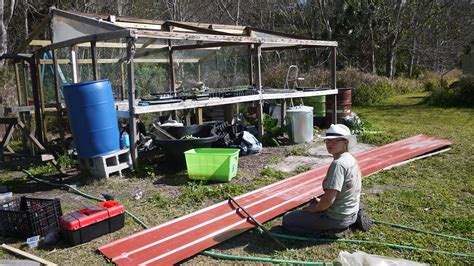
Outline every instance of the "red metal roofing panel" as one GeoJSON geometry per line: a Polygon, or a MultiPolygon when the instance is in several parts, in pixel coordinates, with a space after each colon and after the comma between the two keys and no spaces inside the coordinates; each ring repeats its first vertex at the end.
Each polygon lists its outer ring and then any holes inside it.
{"type": "MultiPolygon", "coordinates": [[[[189,257],[205,249],[256,226],[248,220],[246,215],[230,202],[225,201],[201,210],[104,245],[99,247],[100,252],[119,265],[171,265],[189,257]]],[[[307,202],[311,197],[322,195],[323,191],[321,185],[329,165],[325,165],[242,195],[236,198],[242,206],[261,222],[265,222],[307,202]]],[[[355,154],[364,176],[381,170],[389,166],[442,148],[451,145],[451,141],[441,140],[423,135],[419,135],[399,141],[361,153],[355,154]]]]}

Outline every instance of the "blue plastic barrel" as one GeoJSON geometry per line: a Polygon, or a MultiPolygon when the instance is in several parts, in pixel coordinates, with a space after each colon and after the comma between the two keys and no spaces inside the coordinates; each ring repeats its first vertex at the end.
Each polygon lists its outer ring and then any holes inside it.
{"type": "Polygon", "coordinates": [[[95,81],[87,81],[63,86],[63,90],[75,146],[79,157],[82,158],[92,158],[101,156],[115,152],[120,150],[120,141],[118,125],[111,85],[108,80],[97,80],[95,81]]]}

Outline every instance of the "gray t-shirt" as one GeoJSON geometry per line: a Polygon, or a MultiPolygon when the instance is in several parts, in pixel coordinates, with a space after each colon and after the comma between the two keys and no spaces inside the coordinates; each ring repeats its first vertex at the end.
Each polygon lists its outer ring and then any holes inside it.
{"type": "Polygon", "coordinates": [[[326,177],[323,182],[323,190],[332,189],[337,190],[338,192],[334,202],[326,211],[327,214],[333,218],[342,220],[358,212],[361,189],[361,171],[355,158],[349,152],[345,152],[336,160],[332,162],[328,170],[326,177]]]}

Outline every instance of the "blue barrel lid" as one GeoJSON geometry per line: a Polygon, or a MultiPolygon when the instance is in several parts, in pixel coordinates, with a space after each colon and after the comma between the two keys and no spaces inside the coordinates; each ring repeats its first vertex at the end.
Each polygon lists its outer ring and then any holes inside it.
{"type": "Polygon", "coordinates": [[[69,87],[82,86],[90,84],[98,83],[103,82],[109,82],[109,80],[107,79],[102,79],[100,80],[91,80],[75,83],[63,85],[63,87],[69,87]]]}

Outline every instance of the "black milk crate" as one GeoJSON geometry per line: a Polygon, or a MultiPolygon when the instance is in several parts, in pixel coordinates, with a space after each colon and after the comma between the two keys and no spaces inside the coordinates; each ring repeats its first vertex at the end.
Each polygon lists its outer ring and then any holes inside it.
{"type": "Polygon", "coordinates": [[[51,199],[31,198],[23,196],[21,198],[17,198],[5,203],[0,204],[0,232],[5,236],[9,236],[26,238],[38,235],[44,236],[49,232],[59,230],[58,220],[62,213],[61,207],[59,199],[51,199]]]}

